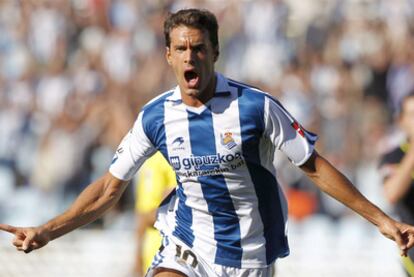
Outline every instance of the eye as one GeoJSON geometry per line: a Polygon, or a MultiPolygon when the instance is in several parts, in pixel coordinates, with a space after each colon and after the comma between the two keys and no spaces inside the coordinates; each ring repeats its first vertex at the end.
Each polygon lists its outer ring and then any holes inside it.
{"type": "Polygon", "coordinates": [[[205,45],[197,45],[193,47],[193,50],[198,53],[201,52],[205,52],[206,48],[205,49],[205,45]]]}
{"type": "Polygon", "coordinates": [[[186,50],[186,47],[184,46],[176,46],[175,49],[177,52],[182,52],[186,50]]]}

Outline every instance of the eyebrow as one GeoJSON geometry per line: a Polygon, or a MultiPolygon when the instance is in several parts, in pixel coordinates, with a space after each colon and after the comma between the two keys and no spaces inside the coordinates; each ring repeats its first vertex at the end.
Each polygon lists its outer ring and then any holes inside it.
{"type": "MultiPolygon", "coordinates": [[[[205,46],[207,44],[204,42],[198,42],[200,43],[195,43],[190,45],[191,48],[197,48],[205,46]]],[[[180,42],[172,46],[175,48],[187,47],[187,44],[186,43],[182,43],[180,42]]]]}

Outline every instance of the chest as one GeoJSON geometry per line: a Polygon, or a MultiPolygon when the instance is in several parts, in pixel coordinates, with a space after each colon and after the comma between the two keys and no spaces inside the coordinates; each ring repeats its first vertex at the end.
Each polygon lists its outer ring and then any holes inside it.
{"type": "Polygon", "coordinates": [[[225,113],[215,113],[208,109],[199,114],[188,111],[176,114],[174,118],[166,118],[165,124],[166,136],[166,148],[171,163],[176,170],[181,169],[190,170],[211,169],[216,168],[227,167],[237,161],[241,160],[242,152],[242,138],[240,125],[238,119],[237,114],[225,113]]]}

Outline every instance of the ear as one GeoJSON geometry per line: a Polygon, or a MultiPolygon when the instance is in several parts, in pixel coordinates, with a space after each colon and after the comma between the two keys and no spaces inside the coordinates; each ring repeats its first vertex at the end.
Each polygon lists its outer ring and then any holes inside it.
{"type": "Polygon", "coordinates": [[[166,47],[166,51],[165,56],[168,64],[170,65],[172,64],[171,57],[171,52],[169,47],[166,47]]]}
{"type": "Polygon", "coordinates": [[[219,50],[217,46],[215,49],[214,47],[214,61],[215,63],[218,59],[219,55],[219,50]]]}

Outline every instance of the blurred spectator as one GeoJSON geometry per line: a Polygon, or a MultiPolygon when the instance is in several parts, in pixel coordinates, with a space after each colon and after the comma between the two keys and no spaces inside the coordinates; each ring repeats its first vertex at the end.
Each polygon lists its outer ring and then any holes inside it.
{"type": "MultiPolygon", "coordinates": [[[[406,137],[399,145],[388,152],[381,158],[380,169],[383,179],[385,196],[391,204],[395,205],[396,211],[401,220],[410,224],[414,224],[414,181],[413,177],[414,167],[414,147],[412,146],[414,138],[414,91],[402,99],[401,105],[399,108],[399,113],[398,122],[406,137]]],[[[403,264],[409,276],[414,276],[414,250],[410,250],[407,257],[403,257],[403,264]]]]}

